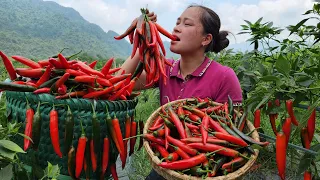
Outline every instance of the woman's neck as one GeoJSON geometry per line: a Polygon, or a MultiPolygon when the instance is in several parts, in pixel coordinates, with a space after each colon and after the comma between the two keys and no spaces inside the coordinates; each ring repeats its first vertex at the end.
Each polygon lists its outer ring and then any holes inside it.
{"type": "Polygon", "coordinates": [[[203,62],[205,58],[205,55],[202,53],[197,55],[191,55],[193,56],[187,55],[185,56],[181,55],[180,68],[180,73],[184,79],[187,75],[188,75],[194,72],[203,62]]]}

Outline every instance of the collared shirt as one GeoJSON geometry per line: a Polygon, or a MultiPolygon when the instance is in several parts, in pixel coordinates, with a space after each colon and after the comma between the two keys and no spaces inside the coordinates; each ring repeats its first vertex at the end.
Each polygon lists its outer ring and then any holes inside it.
{"type": "Polygon", "coordinates": [[[180,60],[176,61],[168,59],[173,63],[172,67],[166,66],[166,73],[168,77],[166,81],[166,86],[163,82],[163,78],[160,78],[159,86],[160,92],[160,101],[161,105],[165,104],[169,101],[167,100],[172,101],[180,99],[196,97],[204,98],[208,97],[217,102],[223,103],[228,101],[228,95],[230,96],[234,103],[242,103],[242,92],[239,81],[234,71],[230,67],[224,66],[213,60],[210,60],[207,56],[202,64],[191,74],[187,75],[184,80],[180,72],[180,60]]]}

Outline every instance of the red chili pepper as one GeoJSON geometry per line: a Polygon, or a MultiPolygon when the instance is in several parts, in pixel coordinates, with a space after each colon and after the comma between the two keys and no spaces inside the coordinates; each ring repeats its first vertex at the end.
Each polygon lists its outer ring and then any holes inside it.
{"type": "Polygon", "coordinates": [[[312,180],[311,171],[307,170],[306,170],[304,174],[304,180],[312,180]]]}
{"type": "Polygon", "coordinates": [[[199,127],[192,124],[186,123],[187,122],[183,123],[191,130],[195,129],[198,130],[199,130],[199,127]]]}
{"type": "Polygon", "coordinates": [[[242,157],[237,157],[228,162],[223,164],[222,167],[222,169],[227,169],[231,168],[231,170],[233,166],[237,164],[245,162],[245,159],[242,157]]]}
{"type": "Polygon", "coordinates": [[[184,144],[182,141],[175,139],[170,136],[167,136],[168,142],[180,148],[187,153],[194,156],[199,152],[195,149],[194,149],[188,145],[184,144]]]}
{"type": "Polygon", "coordinates": [[[107,169],[109,161],[109,153],[110,143],[108,137],[105,137],[104,139],[103,148],[102,163],[102,169],[101,178],[103,179],[105,173],[107,169]]]}
{"type": "Polygon", "coordinates": [[[66,69],[65,72],[70,74],[72,76],[80,76],[87,75],[87,74],[81,71],[77,70],[70,69],[66,69]]]}
{"type": "Polygon", "coordinates": [[[93,69],[84,63],[80,61],[78,61],[76,65],[77,68],[78,66],[80,70],[81,69],[84,73],[89,74],[96,75],[102,78],[105,77],[102,73],[98,71],[93,69]]]}
{"type": "Polygon", "coordinates": [[[164,127],[165,133],[165,148],[168,149],[168,144],[169,146],[168,140],[167,136],[168,137],[170,133],[170,129],[165,123],[164,127]]]}
{"type": "Polygon", "coordinates": [[[254,126],[255,128],[259,128],[260,127],[261,117],[261,113],[260,109],[257,109],[254,113],[254,126]]]}
{"type": "Polygon", "coordinates": [[[209,152],[216,151],[216,153],[222,155],[230,157],[237,157],[242,154],[239,153],[239,152],[233,149],[232,149],[218,145],[214,144],[208,144],[204,145],[203,143],[191,143],[187,145],[189,146],[196,149],[205,151],[209,152]],[[216,150],[221,150],[219,151],[216,150]]]}
{"type": "Polygon", "coordinates": [[[200,127],[200,131],[202,135],[202,141],[205,146],[208,138],[208,130],[209,120],[209,116],[207,114],[203,117],[202,122],[200,127]]]}
{"type": "Polygon", "coordinates": [[[225,129],[221,127],[220,123],[215,121],[209,116],[209,122],[210,128],[211,128],[217,132],[220,132],[224,134],[229,134],[225,129]]]}
{"type": "Polygon", "coordinates": [[[67,86],[63,84],[64,85],[61,85],[58,89],[58,93],[59,95],[63,95],[67,93],[67,86]]]}
{"type": "Polygon", "coordinates": [[[96,80],[97,82],[98,83],[103,86],[109,86],[107,87],[114,85],[107,79],[106,79],[98,77],[96,80]]]}
{"type": "MultiPolygon", "coordinates": [[[[76,154],[76,170],[75,177],[78,178],[79,178],[80,175],[83,167],[84,157],[86,145],[87,138],[86,138],[84,130],[82,126],[81,126],[82,128],[82,132],[81,136],[78,141],[78,144],[76,154]]],[[[81,121],[80,120],[81,125],[82,125],[81,121]]]]}
{"type": "Polygon", "coordinates": [[[54,106],[53,108],[50,112],[50,127],[50,134],[51,140],[53,147],[54,150],[57,155],[61,158],[62,158],[62,153],[60,149],[59,137],[58,118],[58,113],[55,109],[54,106]]]}
{"type": "Polygon", "coordinates": [[[315,130],[316,116],[316,111],[314,108],[309,118],[307,123],[307,127],[309,140],[311,143],[314,135],[315,130]]]}
{"type": "Polygon", "coordinates": [[[15,80],[17,77],[14,66],[13,65],[9,58],[1,51],[0,50],[0,55],[3,61],[5,67],[9,75],[11,80],[15,80]]]}
{"type": "Polygon", "coordinates": [[[173,152],[169,154],[166,158],[166,160],[170,161],[168,162],[173,162],[179,159],[179,154],[177,152],[173,152]]]}
{"type": "Polygon", "coordinates": [[[275,123],[277,115],[275,114],[269,114],[269,118],[271,125],[273,131],[276,136],[278,132],[277,133],[276,125],[276,121],[275,123]]]}
{"type": "Polygon", "coordinates": [[[85,91],[74,91],[76,92],[71,92],[64,95],[54,97],[57,99],[62,99],[76,97],[81,97],[85,95],[86,94],[88,93],[85,91]]]}
{"type": "Polygon", "coordinates": [[[51,65],[57,69],[64,69],[63,65],[58,61],[57,60],[53,58],[49,58],[49,60],[48,60],[51,65]]]}
{"type": "Polygon", "coordinates": [[[136,26],[137,26],[138,18],[135,18],[131,23],[131,24],[124,33],[118,36],[113,37],[117,40],[119,40],[125,37],[131,33],[131,32],[135,30],[136,26]]]}
{"type": "Polygon", "coordinates": [[[161,117],[162,116],[157,116],[156,120],[155,120],[153,125],[149,128],[150,131],[154,131],[158,129],[163,125],[164,121],[161,117]]]}
{"type": "Polygon", "coordinates": [[[153,135],[156,137],[161,137],[165,136],[165,129],[160,129],[158,130],[153,132],[153,135]]]}
{"type": "Polygon", "coordinates": [[[161,155],[161,156],[167,160],[165,161],[169,161],[166,159],[169,155],[169,152],[162,146],[155,143],[154,146],[159,152],[161,155]]]}
{"type": "Polygon", "coordinates": [[[35,94],[49,93],[50,93],[50,88],[42,88],[38,89],[32,92],[35,94]]]}
{"type": "Polygon", "coordinates": [[[36,86],[38,87],[39,86],[50,79],[51,71],[51,67],[49,66],[47,66],[45,71],[38,81],[37,80],[36,86]]]}
{"type": "Polygon", "coordinates": [[[118,175],[117,174],[116,167],[115,163],[112,163],[110,166],[111,173],[114,180],[118,180],[118,175]]]}
{"type": "Polygon", "coordinates": [[[290,138],[291,128],[291,118],[286,118],[282,127],[283,133],[285,134],[286,138],[286,144],[287,146],[290,138]]]}
{"type": "MultiPolygon", "coordinates": [[[[212,137],[208,138],[208,139],[207,143],[218,144],[224,145],[225,146],[229,145],[229,142],[225,140],[215,138],[212,137]]],[[[181,139],[181,141],[188,144],[189,143],[202,143],[202,138],[200,137],[187,137],[189,138],[181,139]]]]}
{"type": "Polygon", "coordinates": [[[16,73],[21,76],[32,78],[39,78],[43,75],[44,71],[44,69],[40,68],[36,69],[20,68],[16,68],[16,73]]]}
{"type": "Polygon", "coordinates": [[[293,105],[293,101],[291,100],[287,100],[286,103],[286,107],[287,111],[291,118],[292,123],[297,126],[299,125],[299,124],[294,114],[293,105]]]}
{"type": "Polygon", "coordinates": [[[188,110],[194,114],[200,117],[201,118],[203,118],[205,115],[206,114],[197,108],[193,108],[186,106],[184,106],[182,107],[188,110]]]}
{"type": "Polygon", "coordinates": [[[98,61],[99,60],[96,60],[94,61],[87,66],[91,67],[93,69],[94,69],[98,61]]]}
{"type": "Polygon", "coordinates": [[[111,57],[106,63],[101,70],[101,74],[102,72],[105,76],[109,74],[108,73],[113,63],[114,59],[114,57],[111,57]]]}
{"type": "MultiPolygon", "coordinates": [[[[131,136],[135,136],[137,135],[137,126],[136,121],[135,123],[132,119],[131,125],[130,136],[133,137],[131,136]]],[[[134,148],[136,141],[136,137],[135,138],[131,138],[130,141],[130,149],[129,156],[131,156],[134,152],[134,148]]]]}
{"type": "Polygon", "coordinates": [[[163,146],[165,145],[165,141],[163,139],[154,137],[153,135],[149,134],[143,134],[142,137],[151,142],[153,142],[163,146]]]}
{"type": "Polygon", "coordinates": [[[280,100],[279,99],[275,99],[275,101],[274,102],[277,107],[281,106],[280,105],[280,100]]]}
{"type": "Polygon", "coordinates": [[[94,149],[94,143],[92,138],[90,141],[90,155],[91,159],[92,167],[93,172],[95,172],[97,168],[97,160],[96,155],[94,149]]]}
{"type": "Polygon", "coordinates": [[[65,73],[61,78],[57,80],[55,84],[55,88],[57,88],[57,89],[61,86],[67,81],[70,76],[70,74],[69,73],[65,73]]]}
{"type": "Polygon", "coordinates": [[[202,163],[207,160],[207,158],[205,154],[203,153],[200,154],[195,156],[188,159],[185,159],[173,162],[163,162],[159,164],[158,165],[163,168],[174,170],[183,170],[188,169],[192,167],[196,166],[202,163]]]}
{"type": "Polygon", "coordinates": [[[177,114],[173,111],[172,107],[169,107],[168,110],[170,112],[168,112],[171,119],[174,124],[175,125],[180,136],[180,138],[184,138],[188,137],[186,135],[186,133],[182,124],[177,114]]]}
{"type": "Polygon", "coordinates": [[[58,55],[59,62],[62,64],[63,68],[64,69],[68,69],[70,67],[66,58],[60,53],[58,55]]]}
{"type": "MultiPolygon", "coordinates": [[[[119,71],[120,70],[122,69],[119,67],[118,68],[114,68],[109,70],[108,75],[110,75],[119,71]]],[[[124,74],[124,71],[123,72],[124,74]]],[[[106,77],[107,77],[107,76],[106,75],[106,77]]]]}
{"type": "Polygon", "coordinates": [[[311,142],[309,140],[307,129],[308,128],[304,127],[301,129],[301,133],[300,135],[302,144],[304,148],[309,149],[310,149],[310,144],[311,142]]]}
{"type": "Polygon", "coordinates": [[[286,137],[284,133],[282,132],[278,132],[276,138],[276,159],[279,175],[282,180],[286,179],[285,178],[286,162],[286,137]]]}
{"type": "Polygon", "coordinates": [[[40,60],[37,62],[41,67],[45,67],[50,65],[50,64],[49,60],[40,60]]]}
{"type": "Polygon", "coordinates": [[[110,133],[115,144],[117,148],[120,155],[120,158],[122,162],[122,165],[123,169],[126,161],[125,157],[126,159],[124,148],[123,139],[120,127],[119,121],[115,115],[114,114],[114,118],[112,120],[108,112],[108,108],[107,110],[107,122],[109,125],[109,129],[111,133],[110,133]]]}
{"type": "Polygon", "coordinates": [[[175,146],[172,147],[174,148],[176,153],[178,153],[179,156],[183,159],[188,159],[191,157],[189,155],[180,148],[175,146]]]}
{"type": "MultiPolygon", "coordinates": [[[[142,120],[140,120],[139,123],[139,130],[141,136],[143,134],[144,124],[142,120]]],[[[143,144],[143,139],[144,138],[140,137],[138,151],[142,148],[143,144]]]]}
{"type": "Polygon", "coordinates": [[[248,145],[243,139],[235,137],[235,136],[230,135],[218,132],[213,132],[213,135],[219,139],[225,140],[231,143],[236,144],[243,147],[247,147],[248,145]]]}
{"type": "Polygon", "coordinates": [[[38,63],[31,60],[27,58],[20,56],[12,56],[13,59],[27,66],[29,66],[29,67],[34,69],[41,68],[41,67],[38,63]]]}
{"type": "Polygon", "coordinates": [[[115,93],[111,95],[108,99],[110,101],[114,101],[118,99],[125,91],[125,89],[126,91],[129,86],[130,85],[128,85],[125,86],[119,90],[115,93]]]}
{"type": "Polygon", "coordinates": [[[70,176],[74,179],[75,179],[75,167],[76,163],[75,158],[75,150],[73,146],[71,146],[69,151],[68,152],[68,162],[67,160],[68,166],[68,172],[70,176]]]}
{"type": "MultiPolygon", "coordinates": [[[[27,103],[26,118],[25,135],[29,137],[30,138],[32,138],[32,124],[34,115],[34,111],[30,106],[28,102],[27,103]]],[[[30,140],[26,138],[24,138],[24,151],[25,151],[29,148],[30,144],[30,140]]]]}
{"type": "Polygon", "coordinates": [[[177,38],[171,34],[159,25],[160,24],[154,23],[158,31],[170,39],[175,41],[176,39],[177,41],[177,38]]]}
{"type": "Polygon", "coordinates": [[[112,87],[108,87],[100,91],[96,91],[88,93],[84,95],[83,94],[83,98],[97,98],[101,96],[105,95],[113,91],[114,90],[114,86],[110,86],[112,87]]]}

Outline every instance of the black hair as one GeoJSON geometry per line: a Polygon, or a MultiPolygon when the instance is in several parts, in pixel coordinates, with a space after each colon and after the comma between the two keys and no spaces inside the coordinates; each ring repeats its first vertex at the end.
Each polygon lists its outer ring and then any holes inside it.
{"type": "Polygon", "coordinates": [[[213,52],[218,53],[229,45],[229,41],[226,36],[230,33],[227,31],[220,31],[221,24],[219,16],[212,10],[211,9],[201,5],[191,5],[187,8],[193,7],[197,7],[201,9],[202,11],[200,18],[204,31],[205,34],[211,34],[213,38],[209,45],[207,47],[205,51],[206,52],[213,52]]]}

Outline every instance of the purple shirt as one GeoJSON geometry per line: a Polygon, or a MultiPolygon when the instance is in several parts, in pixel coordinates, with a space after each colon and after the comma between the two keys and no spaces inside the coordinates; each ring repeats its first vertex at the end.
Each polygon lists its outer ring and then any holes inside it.
{"type": "Polygon", "coordinates": [[[168,77],[166,86],[164,85],[162,77],[160,80],[159,86],[160,92],[160,101],[161,105],[162,105],[168,102],[166,95],[168,96],[170,101],[187,98],[196,97],[204,98],[208,97],[217,102],[223,103],[228,101],[228,94],[232,98],[233,102],[238,103],[242,103],[242,92],[239,81],[234,71],[230,67],[224,66],[215,61],[211,60],[207,57],[206,57],[202,64],[191,74],[187,76],[185,81],[179,73],[180,65],[180,60],[176,61],[172,60],[168,60],[173,63],[173,67],[166,66],[166,73],[168,77]]]}

